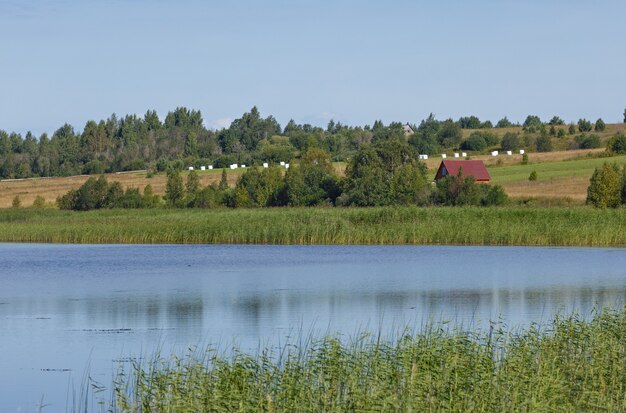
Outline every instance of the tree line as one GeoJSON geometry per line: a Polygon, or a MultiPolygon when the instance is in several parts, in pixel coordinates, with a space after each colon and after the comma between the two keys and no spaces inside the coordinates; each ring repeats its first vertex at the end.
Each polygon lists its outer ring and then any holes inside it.
{"type": "Polygon", "coordinates": [[[426,166],[418,158],[418,153],[408,143],[397,140],[387,140],[372,144],[363,145],[347,165],[345,177],[338,177],[329,153],[318,148],[310,148],[304,153],[299,162],[285,171],[277,166],[247,168],[233,187],[229,187],[227,181],[227,169],[222,170],[221,182],[204,187],[200,185],[198,173],[194,170],[188,172],[185,182],[180,170],[168,168],[165,195],[161,197],[154,194],[150,185],[146,186],[142,194],[137,188],[128,188],[124,192],[118,182],[108,183],[104,176],[89,178],[84,185],[58,198],[57,202],[60,209],[83,210],[106,208],[215,208],[220,207],[243,208],[290,206],[296,207],[319,206],[452,205],[503,205],[509,200],[501,187],[475,183],[473,176],[464,176],[461,170],[458,176],[448,176],[432,185],[429,179],[426,166]]]}
{"type": "Polygon", "coordinates": [[[314,148],[328,152],[332,161],[348,161],[366,145],[397,140],[406,143],[421,154],[436,154],[448,150],[483,151],[491,146],[511,151],[523,147],[530,150],[545,151],[552,150],[552,140],[582,132],[572,143],[578,147],[595,147],[600,145],[599,139],[586,133],[604,131],[605,123],[599,118],[594,124],[584,118],[569,126],[557,116],[545,123],[536,115],[529,115],[522,125],[512,123],[505,117],[494,124],[490,121],[482,121],[476,116],[461,117],[457,122],[451,119],[439,120],[432,114],[418,124],[403,124],[396,121],[386,125],[379,121],[370,126],[347,126],[331,120],[325,128],[289,121],[283,129],[273,116],[262,117],[256,106],[232,122],[229,127],[218,131],[207,129],[200,111],[180,107],[168,113],[162,122],[155,111],[149,110],[144,116],[128,115],[118,118],[115,114],[101,121],[87,121],[81,133],[65,123],[50,136],[45,133],[38,137],[29,132],[25,136],[0,130],[0,178],[23,178],[93,174],[146,169],[165,172],[168,168],[182,169],[187,166],[213,165],[218,168],[234,164],[258,165],[264,162],[288,162],[314,148]],[[522,126],[522,133],[508,132],[502,136],[493,129],[513,127],[522,126]],[[463,129],[476,129],[467,139],[463,139],[463,129]]]}

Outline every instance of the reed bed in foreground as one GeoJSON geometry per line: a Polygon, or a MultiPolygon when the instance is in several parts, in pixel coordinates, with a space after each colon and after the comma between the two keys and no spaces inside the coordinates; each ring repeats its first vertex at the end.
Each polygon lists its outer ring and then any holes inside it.
{"type": "Polygon", "coordinates": [[[566,246],[626,246],[626,209],[602,210],[583,207],[501,207],[487,208],[473,207],[455,208],[381,207],[377,208],[278,208],[238,210],[102,210],[86,212],[76,212],[41,209],[18,209],[0,210],[0,242],[91,243],[202,243],[229,244],[416,244],[566,246]]]}
{"type": "Polygon", "coordinates": [[[301,346],[287,346],[280,350],[267,349],[255,355],[233,352],[231,356],[220,356],[213,349],[201,354],[196,352],[182,358],[164,359],[157,356],[148,362],[133,364],[129,371],[120,371],[114,381],[112,412],[349,412],[390,411],[413,412],[542,412],[581,411],[624,412],[626,406],[626,311],[607,310],[586,321],[575,316],[556,319],[546,325],[513,331],[496,326],[488,331],[476,332],[448,329],[442,324],[435,324],[416,334],[401,334],[397,340],[387,340],[364,334],[347,342],[332,336],[301,346]]]}

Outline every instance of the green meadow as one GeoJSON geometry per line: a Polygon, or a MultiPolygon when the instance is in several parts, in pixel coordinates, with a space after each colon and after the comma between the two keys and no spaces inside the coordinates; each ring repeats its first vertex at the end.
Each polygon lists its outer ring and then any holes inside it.
{"type": "Polygon", "coordinates": [[[584,158],[550,162],[532,163],[532,157],[530,163],[526,165],[516,164],[518,165],[493,166],[487,168],[494,184],[502,184],[527,181],[531,172],[536,171],[538,175],[538,180],[545,180],[554,178],[591,177],[595,169],[600,167],[605,163],[616,163],[620,165],[626,165],[626,156],[612,156],[614,157],[584,158]]]}
{"type": "Polygon", "coordinates": [[[532,207],[512,206],[487,208],[477,207],[428,207],[328,208],[290,208],[187,210],[162,209],[144,210],[98,210],[86,212],[63,211],[52,209],[0,209],[0,242],[95,243],[161,243],[190,244],[196,243],[221,244],[339,244],[488,245],[569,246],[626,246],[626,208],[601,210],[585,207],[532,207]]]}

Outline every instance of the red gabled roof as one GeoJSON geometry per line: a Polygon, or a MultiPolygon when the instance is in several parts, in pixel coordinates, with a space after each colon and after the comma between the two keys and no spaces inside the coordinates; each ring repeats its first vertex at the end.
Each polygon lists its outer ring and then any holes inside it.
{"type": "Polygon", "coordinates": [[[438,180],[447,175],[458,175],[459,169],[462,169],[463,176],[473,176],[477,182],[486,182],[490,181],[490,176],[482,160],[443,160],[440,165],[436,175],[435,180],[438,180]]]}

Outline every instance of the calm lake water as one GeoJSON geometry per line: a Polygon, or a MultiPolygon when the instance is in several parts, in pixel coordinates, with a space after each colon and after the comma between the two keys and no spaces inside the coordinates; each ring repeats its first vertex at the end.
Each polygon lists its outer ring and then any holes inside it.
{"type": "Polygon", "coordinates": [[[33,411],[41,398],[49,405],[42,411],[64,412],[73,392],[79,390],[87,370],[92,378],[108,387],[120,361],[132,356],[149,355],[160,349],[163,354],[184,352],[189,346],[212,344],[228,350],[233,344],[253,352],[259,345],[280,346],[291,337],[313,333],[314,337],[336,333],[348,338],[365,329],[389,334],[407,325],[417,330],[427,320],[450,320],[460,325],[485,327],[490,319],[499,319],[511,327],[549,320],[557,312],[577,312],[588,318],[595,307],[622,307],[626,301],[626,249],[487,247],[453,247],[267,246],[155,246],[0,244],[0,412],[33,411]]]}

